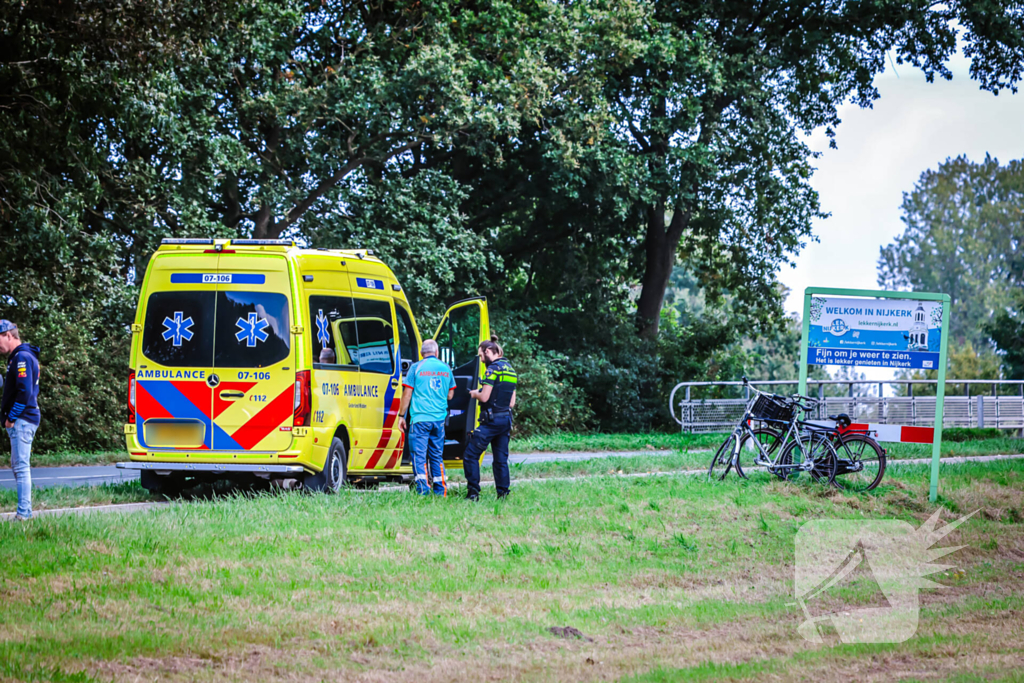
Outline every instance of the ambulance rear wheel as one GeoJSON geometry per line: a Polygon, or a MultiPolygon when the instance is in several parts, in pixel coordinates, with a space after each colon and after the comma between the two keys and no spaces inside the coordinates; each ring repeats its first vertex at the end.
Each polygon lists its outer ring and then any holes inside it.
{"type": "Polygon", "coordinates": [[[341,487],[347,485],[347,454],[345,446],[341,439],[335,437],[328,452],[323,469],[320,473],[306,477],[305,488],[311,491],[319,491],[329,493],[337,493],[341,487]]]}
{"type": "Polygon", "coordinates": [[[152,471],[146,470],[140,470],[140,483],[143,488],[153,495],[163,495],[170,498],[179,497],[184,489],[184,478],[172,475],[159,475],[152,471]]]}

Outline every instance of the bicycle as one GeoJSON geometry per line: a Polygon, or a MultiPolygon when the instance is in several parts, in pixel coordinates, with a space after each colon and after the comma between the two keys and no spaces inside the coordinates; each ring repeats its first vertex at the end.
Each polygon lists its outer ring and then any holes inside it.
{"type": "Polygon", "coordinates": [[[877,441],[870,436],[867,429],[851,429],[852,421],[847,414],[827,417],[836,422],[837,433],[835,439],[844,450],[836,449],[840,456],[837,465],[837,477],[834,483],[837,488],[859,493],[872,490],[878,486],[882,479],[886,468],[887,454],[877,441]]]}
{"type": "MultiPolygon", "coordinates": [[[[806,429],[807,424],[796,419],[796,409],[804,407],[793,399],[761,391],[754,387],[749,387],[757,394],[747,405],[743,417],[715,454],[708,469],[708,478],[722,480],[734,466],[739,476],[749,478],[743,471],[739,455],[748,447],[755,453],[750,465],[762,466],[765,471],[783,480],[797,480],[804,471],[815,481],[829,485],[833,483],[838,462],[838,455],[835,448],[823,430],[806,429]],[[785,432],[780,441],[779,432],[765,428],[753,429],[750,424],[753,420],[786,425],[785,432]]],[[[744,386],[750,385],[744,377],[744,386]]]]}
{"type": "MultiPolygon", "coordinates": [[[[838,489],[859,493],[875,489],[882,480],[886,465],[886,451],[868,433],[866,429],[851,429],[852,421],[846,413],[835,416],[829,415],[828,419],[835,421],[836,426],[831,428],[812,423],[795,421],[803,429],[826,434],[837,454],[836,474],[832,483],[838,489]]],[[[752,437],[758,441],[760,449],[770,454],[778,450],[784,441],[781,431],[768,426],[752,430],[752,437]]],[[[815,408],[821,402],[808,396],[794,395],[789,402],[807,413],[815,408]]],[[[745,449],[741,448],[736,464],[737,473],[746,478],[742,456],[753,449],[748,445],[745,449]]],[[[780,420],[770,416],[760,421],[770,424],[777,424],[788,428],[795,418],[780,420]]],[[[765,465],[755,456],[751,466],[765,465]]]]}

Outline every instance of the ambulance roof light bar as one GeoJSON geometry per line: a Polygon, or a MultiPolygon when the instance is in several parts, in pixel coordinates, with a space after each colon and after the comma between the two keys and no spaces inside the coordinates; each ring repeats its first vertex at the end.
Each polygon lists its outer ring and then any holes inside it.
{"type": "Polygon", "coordinates": [[[210,245],[214,244],[214,239],[210,238],[165,238],[161,240],[161,244],[166,245],[210,245]]]}
{"type": "Polygon", "coordinates": [[[294,246],[296,242],[292,239],[233,239],[230,244],[237,246],[241,245],[243,246],[247,245],[256,246],[264,245],[281,246],[294,246]]]}

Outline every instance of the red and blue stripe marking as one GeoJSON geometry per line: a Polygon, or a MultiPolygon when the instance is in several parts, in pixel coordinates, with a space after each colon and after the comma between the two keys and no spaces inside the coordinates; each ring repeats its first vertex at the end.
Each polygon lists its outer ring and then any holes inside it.
{"type": "MultiPolygon", "coordinates": [[[[204,444],[197,450],[215,450],[244,451],[253,448],[292,413],[292,390],[290,386],[230,435],[214,421],[230,404],[224,401],[216,401],[213,390],[204,381],[137,381],[136,410],[140,421],[156,418],[174,418],[198,420],[205,425],[204,444]]],[[[217,389],[238,389],[246,392],[254,383],[224,383],[217,389]]],[[[146,448],[144,430],[138,430],[138,441],[146,448]]]]}

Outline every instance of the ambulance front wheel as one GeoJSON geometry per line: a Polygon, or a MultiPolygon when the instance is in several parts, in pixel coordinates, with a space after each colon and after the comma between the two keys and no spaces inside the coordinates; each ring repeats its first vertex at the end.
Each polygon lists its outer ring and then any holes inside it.
{"type": "Polygon", "coordinates": [[[341,439],[335,437],[328,452],[324,467],[319,474],[306,476],[305,487],[311,491],[320,491],[330,493],[335,493],[343,486],[347,484],[347,453],[344,444],[341,439]]]}

